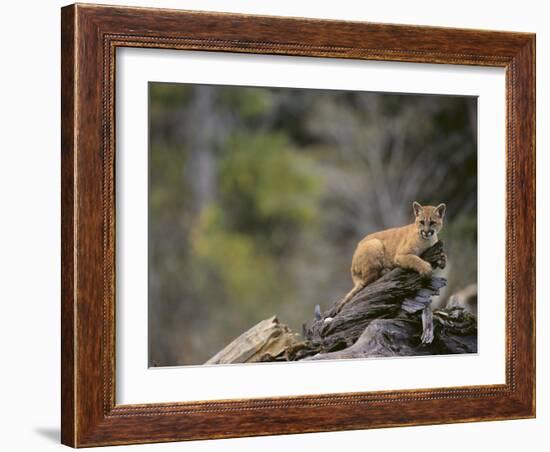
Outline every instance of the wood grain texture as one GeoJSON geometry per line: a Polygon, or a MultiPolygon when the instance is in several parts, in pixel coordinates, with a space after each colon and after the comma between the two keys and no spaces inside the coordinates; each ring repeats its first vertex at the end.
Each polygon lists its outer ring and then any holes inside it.
{"type": "Polygon", "coordinates": [[[75,344],[75,325],[74,318],[76,310],[73,304],[75,300],[74,291],[74,252],[75,248],[74,233],[74,189],[75,113],[74,94],[75,72],[74,67],[75,63],[74,54],[75,45],[74,36],[74,8],[62,9],[62,21],[61,40],[63,44],[61,54],[62,91],[61,104],[62,116],[61,151],[61,214],[62,218],[61,225],[62,229],[61,252],[62,259],[61,286],[62,315],[61,322],[61,388],[62,392],[61,409],[63,416],[61,439],[64,444],[75,444],[75,408],[76,388],[74,384],[75,366],[73,344],[75,344]]]}
{"type": "Polygon", "coordinates": [[[62,443],[75,447],[336,430],[534,417],[535,409],[535,38],[533,34],[254,16],[74,4],[62,9],[62,443]],[[116,406],[115,401],[115,355],[114,351],[115,277],[114,69],[116,47],[143,47],[288,55],[506,67],[507,126],[506,341],[506,384],[502,385],[205,402],[116,406]]]}

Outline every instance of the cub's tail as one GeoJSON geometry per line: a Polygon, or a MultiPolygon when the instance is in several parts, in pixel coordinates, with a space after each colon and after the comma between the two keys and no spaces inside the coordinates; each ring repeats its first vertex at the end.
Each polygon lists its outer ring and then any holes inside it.
{"type": "Polygon", "coordinates": [[[345,304],[349,301],[367,285],[368,284],[366,284],[362,282],[361,283],[357,283],[345,296],[345,297],[336,304],[335,308],[336,312],[339,312],[345,304]]]}

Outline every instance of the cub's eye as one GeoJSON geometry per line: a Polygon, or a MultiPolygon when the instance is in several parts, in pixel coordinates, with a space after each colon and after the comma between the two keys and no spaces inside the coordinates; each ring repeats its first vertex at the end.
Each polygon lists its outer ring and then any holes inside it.
{"type": "Polygon", "coordinates": [[[430,221],[429,225],[432,226],[436,224],[435,221],[430,221]]]}
{"type": "Polygon", "coordinates": [[[424,220],[420,220],[420,224],[423,225],[425,225],[425,221],[424,220]]]}

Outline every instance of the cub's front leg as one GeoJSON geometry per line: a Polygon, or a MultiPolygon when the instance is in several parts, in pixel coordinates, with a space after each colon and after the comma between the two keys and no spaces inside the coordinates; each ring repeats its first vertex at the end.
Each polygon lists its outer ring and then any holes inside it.
{"type": "Polygon", "coordinates": [[[400,254],[395,257],[395,261],[396,265],[400,267],[405,269],[409,269],[414,271],[425,277],[431,276],[432,272],[432,268],[430,264],[419,257],[413,254],[400,254]]]}

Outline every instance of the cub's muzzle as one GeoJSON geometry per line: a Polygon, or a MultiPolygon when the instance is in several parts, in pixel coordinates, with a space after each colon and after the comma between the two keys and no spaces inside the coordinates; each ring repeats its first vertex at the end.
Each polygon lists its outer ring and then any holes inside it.
{"type": "Polygon", "coordinates": [[[434,231],[432,230],[426,231],[422,230],[420,233],[420,234],[423,239],[427,239],[431,238],[434,234],[434,231]]]}

